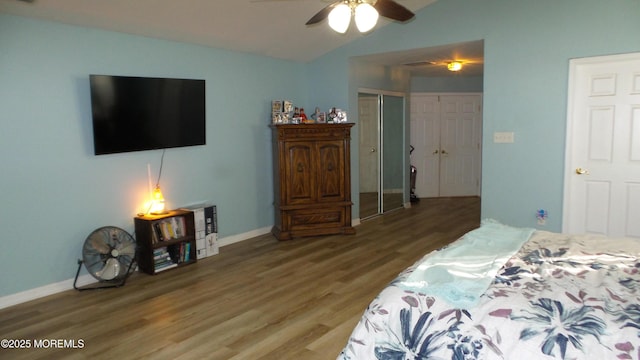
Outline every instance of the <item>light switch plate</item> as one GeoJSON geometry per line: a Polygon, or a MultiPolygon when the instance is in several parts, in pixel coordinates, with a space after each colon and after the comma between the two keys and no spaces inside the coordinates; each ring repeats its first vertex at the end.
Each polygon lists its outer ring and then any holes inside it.
{"type": "Polygon", "coordinates": [[[494,132],[494,134],[493,139],[494,143],[514,143],[514,132],[494,132]]]}

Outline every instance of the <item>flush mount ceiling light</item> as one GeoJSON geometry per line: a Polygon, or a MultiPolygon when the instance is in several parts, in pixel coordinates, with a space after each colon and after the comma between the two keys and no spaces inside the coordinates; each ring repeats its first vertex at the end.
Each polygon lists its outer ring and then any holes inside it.
{"type": "Polygon", "coordinates": [[[308,21],[305,25],[312,25],[322,21],[327,18],[330,26],[333,30],[339,33],[344,33],[348,30],[352,16],[359,31],[363,33],[370,31],[375,27],[380,16],[401,22],[405,22],[413,18],[415,15],[403,6],[398,4],[392,0],[343,0],[332,3],[321,10],[308,21]]]}
{"type": "Polygon", "coordinates": [[[456,61],[451,61],[453,62],[449,62],[447,65],[448,70],[454,72],[460,71],[462,68],[462,62],[456,61]]]}

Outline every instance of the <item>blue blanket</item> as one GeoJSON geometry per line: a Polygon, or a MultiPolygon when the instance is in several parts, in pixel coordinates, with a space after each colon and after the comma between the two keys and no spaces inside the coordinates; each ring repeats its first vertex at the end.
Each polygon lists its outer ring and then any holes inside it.
{"type": "Polygon", "coordinates": [[[504,263],[516,253],[529,238],[535,230],[531,228],[517,228],[504,225],[494,220],[488,219],[482,221],[481,227],[466,234],[460,239],[449,245],[424,257],[415,270],[399,286],[407,290],[438,296],[444,299],[456,308],[467,309],[474,306],[481,295],[485,292],[504,263]]]}

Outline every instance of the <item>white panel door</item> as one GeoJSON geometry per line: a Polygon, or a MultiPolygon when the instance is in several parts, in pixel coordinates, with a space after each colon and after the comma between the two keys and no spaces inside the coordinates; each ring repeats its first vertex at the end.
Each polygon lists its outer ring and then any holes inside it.
{"type": "Polygon", "coordinates": [[[410,140],[414,150],[411,155],[411,162],[417,169],[415,193],[417,197],[439,197],[439,185],[440,171],[439,167],[440,135],[440,105],[438,95],[418,94],[412,94],[410,100],[410,140]]]}
{"type": "Polygon", "coordinates": [[[460,196],[478,196],[480,192],[481,160],[481,131],[482,125],[481,94],[444,95],[421,93],[411,94],[410,106],[411,142],[415,149],[411,159],[413,165],[417,167],[416,196],[421,197],[460,196]]]}
{"type": "Polygon", "coordinates": [[[481,112],[480,95],[446,95],[440,97],[441,102],[440,139],[440,196],[470,196],[479,195],[480,164],[481,112]]]}
{"type": "Polygon", "coordinates": [[[564,205],[563,214],[563,231],[571,233],[592,233],[616,236],[640,237],[640,53],[572,60],[570,66],[569,94],[564,205]]]}

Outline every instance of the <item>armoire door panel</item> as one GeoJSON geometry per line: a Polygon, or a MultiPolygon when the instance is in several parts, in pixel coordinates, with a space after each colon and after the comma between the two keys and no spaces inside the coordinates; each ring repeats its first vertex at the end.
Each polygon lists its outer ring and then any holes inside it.
{"type": "Polygon", "coordinates": [[[344,150],[343,152],[344,144],[340,141],[330,142],[326,141],[318,143],[319,167],[320,171],[318,175],[319,183],[317,188],[318,201],[339,201],[344,200],[345,193],[344,190],[344,150]]]}
{"type": "Polygon", "coordinates": [[[308,143],[298,143],[294,142],[287,144],[286,149],[288,154],[287,158],[288,162],[285,171],[289,186],[286,190],[287,203],[291,204],[296,204],[314,201],[314,177],[312,174],[312,144],[308,143]]]}

